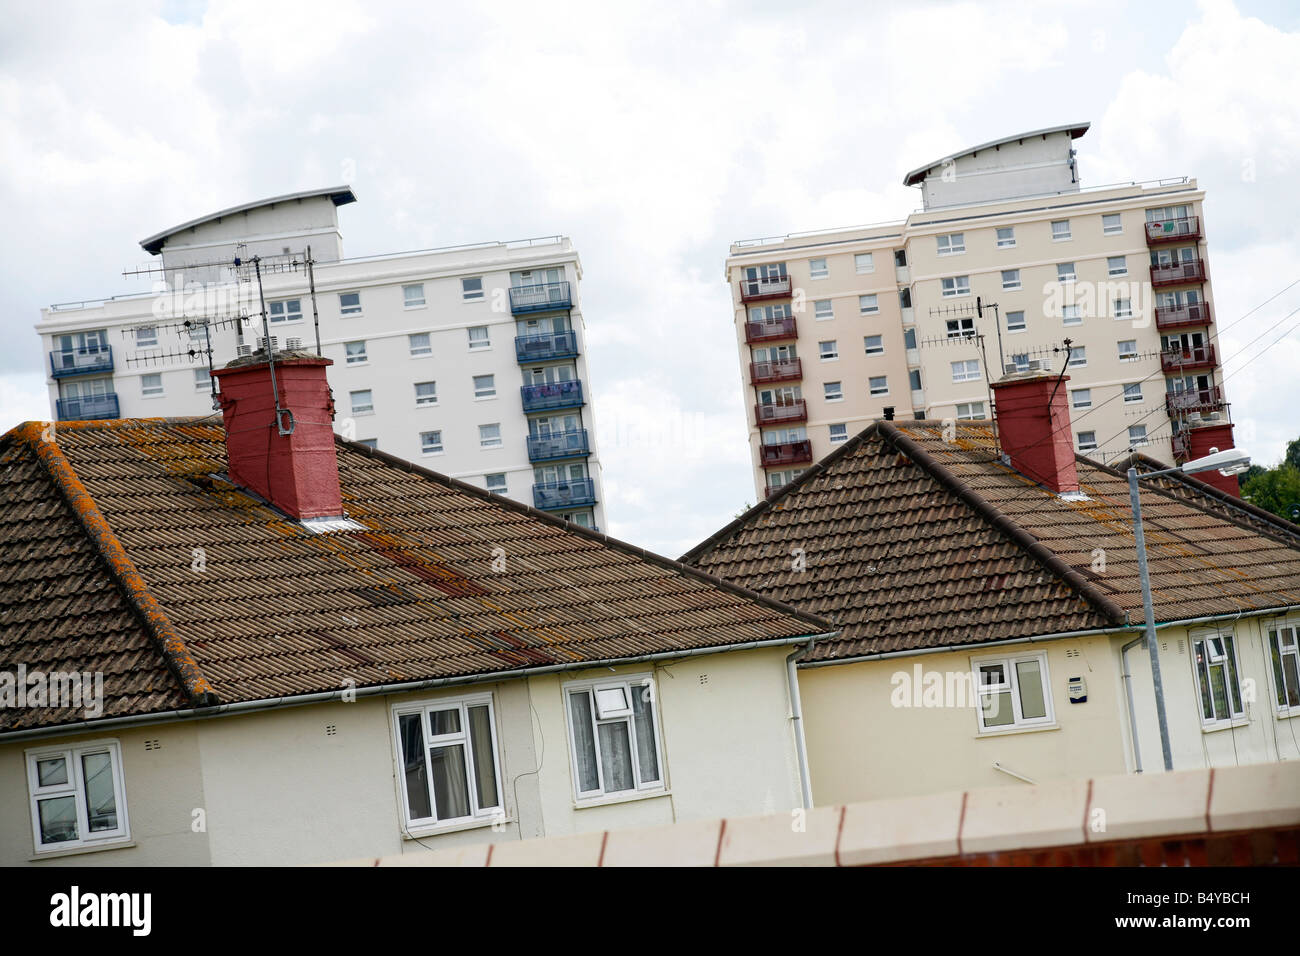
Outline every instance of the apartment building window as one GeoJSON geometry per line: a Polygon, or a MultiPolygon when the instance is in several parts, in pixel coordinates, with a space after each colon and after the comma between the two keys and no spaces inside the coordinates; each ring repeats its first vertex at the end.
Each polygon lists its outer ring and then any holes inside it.
{"type": "Polygon", "coordinates": [[[946,320],[946,324],[947,338],[973,337],[975,333],[974,317],[964,317],[956,319],[946,320]]]}
{"type": "Polygon", "coordinates": [[[468,346],[470,350],[485,349],[490,348],[489,328],[485,326],[467,328],[468,342],[468,346]]]}
{"type": "Polygon", "coordinates": [[[479,426],[480,444],[480,448],[493,448],[502,446],[502,441],[499,423],[493,423],[479,426]]]}
{"type": "Polygon", "coordinates": [[[951,362],[952,378],[954,383],[980,380],[981,376],[979,360],[960,360],[951,362]]]}
{"type": "Polygon", "coordinates": [[[493,374],[481,375],[473,376],[474,394],[476,399],[482,399],[496,397],[495,379],[493,374]]]}
{"type": "Polygon", "coordinates": [[[495,494],[504,494],[507,490],[507,476],[503,473],[485,475],[485,486],[488,491],[495,494]]]}
{"type": "Polygon", "coordinates": [[[904,268],[908,266],[907,253],[905,249],[894,250],[894,259],[896,268],[904,268]]]}
{"type": "Polygon", "coordinates": [[[1068,326],[1076,326],[1082,324],[1081,306],[1072,304],[1062,306],[1062,313],[1063,325],[1068,326]]]}
{"type": "Polygon", "coordinates": [[[965,252],[964,238],[964,233],[953,233],[955,234],[941,235],[937,237],[937,254],[941,256],[959,254],[965,252]]]}
{"type": "Polygon", "coordinates": [[[468,277],[461,280],[462,288],[462,297],[464,301],[469,301],[480,300],[484,298],[483,280],[482,277],[468,277]]]}
{"type": "Polygon", "coordinates": [[[370,414],[374,411],[373,399],[371,390],[366,389],[364,390],[355,390],[349,392],[351,411],[353,415],[370,414]]]}
{"type": "Polygon", "coordinates": [[[366,345],[366,341],[354,341],[345,343],[346,364],[351,365],[366,364],[368,361],[366,345]]]}
{"type": "Polygon", "coordinates": [[[1125,319],[1132,318],[1133,314],[1131,299],[1125,298],[1115,299],[1113,305],[1115,319],[1125,319]]]}
{"type": "Polygon", "coordinates": [[[1070,240],[1071,236],[1071,232],[1069,220],[1051,221],[1051,229],[1052,239],[1056,241],[1070,240]]]}
{"type": "Polygon", "coordinates": [[[429,356],[432,354],[430,333],[417,333],[408,336],[409,348],[409,354],[413,357],[418,357],[429,356]]]}
{"type": "Polygon", "coordinates": [[[196,392],[206,392],[211,390],[212,377],[207,367],[202,367],[194,369],[194,384],[196,392]]]}
{"type": "Polygon", "coordinates": [[[408,829],[499,817],[504,813],[496,733],[491,694],[487,694],[393,707],[397,750],[402,769],[403,822],[408,829]]]}
{"type": "Polygon", "coordinates": [[[1133,425],[1128,427],[1129,448],[1134,448],[1144,446],[1148,443],[1145,425],[1133,425]]]}
{"type": "Polygon", "coordinates": [[[1070,349],[1067,367],[1085,367],[1087,363],[1085,346],[1077,346],[1070,349]]]}
{"type": "Polygon", "coordinates": [[[1122,233],[1122,222],[1120,214],[1116,213],[1114,214],[1104,214],[1102,218],[1103,230],[1103,235],[1114,235],[1122,233]]]}
{"type": "Polygon", "coordinates": [[[1027,329],[1024,311],[1018,310],[1009,312],[1006,314],[1006,323],[1008,332],[1017,332],[1024,331],[1027,329]]]}
{"type": "Polygon", "coordinates": [[[1022,288],[1020,273],[1019,269],[1001,270],[1002,286],[1003,290],[1011,291],[1018,290],[1022,288]]]}
{"type": "Polygon", "coordinates": [[[373,438],[361,439],[357,441],[357,444],[364,446],[368,448],[377,450],[377,439],[373,438]]]}
{"type": "Polygon", "coordinates": [[[915,392],[921,390],[922,386],[921,371],[918,369],[911,369],[908,373],[910,389],[915,392]]]}
{"type": "Polygon", "coordinates": [[[300,321],[303,317],[300,298],[272,301],[267,304],[268,318],[271,323],[280,323],[300,321]]]}
{"type": "Polygon", "coordinates": [[[1135,360],[1139,357],[1136,340],[1123,340],[1117,342],[1118,358],[1122,361],[1128,361],[1135,360]]]}
{"type": "Polygon", "coordinates": [[[824,383],[824,397],[827,402],[837,402],[843,400],[842,386],[840,381],[824,383]]]}
{"type": "Polygon", "coordinates": [[[909,287],[898,290],[900,309],[912,309],[912,301],[909,287]]]}
{"type": "Polygon", "coordinates": [[[420,433],[421,449],[422,454],[429,455],[442,454],[444,449],[441,429],[426,431],[420,433]]]}
{"type": "Polygon", "coordinates": [[[956,406],[956,418],[959,420],[975,420],[985,418],[984,402],[972,402],[970,403],[958,403],[956,406]]]}
{"type": "Polygon", "coordinates": [[[142,398],[150,398],[163,396],[164,392],[161,373],[153,373],[141,375],[141,394],[142,398]]]}
{"type": "Polygon", "coordinates": [[[1016,246],[1016,241],[1013,227],[1004,227],[996,229],[996,244],[998,248],[1012,248],[1016,246]]]}
{"type": "Polygon", "coordinates": [[[418,284],[403,285],[403,293],[404,307],[408,309],[419,308],[425,307],[426,302],[423,282],[418,284]]]}
{"type": "Polygon", "coordinates": [[[822,361],[838,360],[838,351],[837,342],[833,340],[819,342],[819,356],[822,361]]]}
{"type": "Polygon", "coordinates": [[[841,423],[829,425],[829,440],[831,444],[844,443],[847,439],[847,424],[841,423]]]}
{"type": "Polygon", "coordinates": [[[1017,372],[1024,372],[1029,370],[1029,357],[1028,353],[1014,353],[1010,356],[1012,364],[1017,372]]]}
{"type": "Polygon", "coordinates": [[[1245,716],[1238,675],[1234,637],[1229,634],[1215,634],[1193,639],[1193,655],[1201,701],[1202,724],[1214,724],[1245,716]]]}
{"type": "Polygon", "coordinates": [[[1140,403],[1143,399],[1142,386],[1139,381],[1138,383],[1127,383],[1122,386],[1123,390],[1123,399],[1124,403],[1140,403]]]}
{"type": "Polygon", "coordinates": [[[663,789],[661,750],[654,705],[656,699],[650,677],[576,682],[564,685],[576,795],[583,799],[624,792],[663,789]]]}
{"type": "Polygon", "coordinates": [[[1300,629],[1292,624],[1269,629],[1268,636],[1276,702],[1279,712],[1285,715],[1300,707],[1300,629]]]}
{"type": "Polygon", "coordinates": [[[827,261],[825,258],[810,259],[810,277],[814,279],[820,279],[828,277],[829,273],[827,261]]]}
{"type": "Polygon", "coordinates": [[[872,395],[886,395],[889,393],[887,381],[887,376],[875,376],[869,378],[869,393],[872,395]]]}
{"type": "Polygon", "coordinates": [[[1080,452],[1095,450],[1097,447],[1096,435],[1095,431],[1082,431],[1077,433],[1077,445],[1080,452]]]}
{"type": "Polygon", "coordinates": [[[816,300],[814,303],[814,310],[815,320],[820,321],[833,319],[833,303],[829,298],[824,300],[816,300]]]}
{"type": "Polygon", "coordinates": [[[970,287],[969,276],[955,276],[941,279],[941,294],[946,297],[961,296],[970,294],[970,287]]]}
{"type": "Polygon", "coordinates": [[[97,846],[129,839],[121,755],[118,742],[113,740],[71,746],[59,745],[29,750],[26,755],[29,800],[37,852],[97,846]]]}
{"type": "Polygon", "coordinates": [[[1056,264],[1058,280],[1062,282],[1074,281],[1077,277],[1076,270],[1074,262],[1056,264]]]}
{"type": "Polygon", "coordinates": [[[433,381],[414,383],[415,399],[416,406],[430,406],[438,403],[436,382],[433,381]]]}
{"type": "Polygon", "coordinates": [[[909,327],[904,330],[904,343],[905,349],[917,349],[917,345],[916,332],[915,327],[909,327]]]}
{"type": "Polygon", "coordinates": [[[135,344],[137,348],[156,347],[159,345],[157,330],[155,326],[144,326],[135,328],[135,344]]]}
{"type": "Polygon", "coordinates": [[[1128,273],[1126,256],[1113,256],[1107,258],[1107,263],[1108,275],[1112,277],[1127,275],[1128,273]]]}
{"type": "Polygon", "coordinates": [[[1072,398],[1072,407],[1076,409],[1087,408],[1092,406],[1090,389],[1076,389],[1071,392],[1072,398]]]}
{"type": "Polygon", "coordinates": [[[879,335],[870,335],[864,337],[864,350],[866,355],[878,355],[884,353],[883,340],[883,336],[879,335]]]}
{"type": "Polygon", "coordinates": [[[877,314],[879,310],[877,294],[859,295],[859,302],[860,314],[865,315],[877,314]]]}
{"type": "Polygon", "coordinates": [[[340,314],[344,316],[361,314],[362,310],[359,292],[339,293],[340,314]]]}
{"type": "Polygon", "coordinates": [[[855,272],[858,274],[867,274],[875,271],[873,257],[873,253],[868,252],[866,253],[859,253],[854,255],[855,272]]]}
{"type": "Polygon", "coordinates": [[[1037,726],[1054,723],[1046,651],[998,658],[985,658],[972,661],[979,704],[978,711],[980,729],[984,731],[1037,726]]]}

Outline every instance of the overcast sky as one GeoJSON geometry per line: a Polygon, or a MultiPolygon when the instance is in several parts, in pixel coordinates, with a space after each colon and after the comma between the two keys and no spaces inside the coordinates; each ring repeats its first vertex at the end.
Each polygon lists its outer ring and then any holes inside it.
{"type": "MultiPolygon", "coordinates": [[[[655,2],[590,4],[171,1],[78,4],[5,2],[0,44],[0,200],[4,209],[0,429],[49,415],[39,341],[32,328],[43,305],[137,291],[120,273],[145,259],[137,240],[180,221],[257,198],[349,181],[360,201],[339,210],[347,256],[554,234],[572,236],[583,260],[589,359],[611,534],[675,557],[753,501],[740,370],[722,264],[731,240],[903,218],[921,202],[900,180],[905,171],[965,146],[1045,126],[1090,120],[1093,129],[1076,143],[1084,186],[1192,174],[1207,189],[1206,216],[1220,328],[1300,278],[1300,6],[1281,2],[928,4],[655,2]]],[[[1271,464],[1300,432],[1300,317],[1300,282],[1221,337],[1239,445],[1271,464]]]]}

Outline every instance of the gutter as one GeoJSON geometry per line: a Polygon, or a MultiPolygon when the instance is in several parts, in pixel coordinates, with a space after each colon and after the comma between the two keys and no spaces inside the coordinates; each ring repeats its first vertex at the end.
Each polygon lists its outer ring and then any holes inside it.
{"type": "Polygon", "coordinates": [[[1129,669],[1127,654],[1130,649],[1145,641],[1145,632],[1121,647],[1120,654],[1122,665],[1122,677],[1126,690],[1128,705],[1130,727],[1135,761],[1135,773],[1141,773],[1142,769],[1137,722],[1132,685],[1132,679],[1129,669]]]}
{"type": "Polygon", "coordinates": [[[811,636],[806,647],[795,651],[786,658],[787,675],[797,759],[800,779],[802,802],[804,809],[813,809],[813,800],[810,773],[797,672],[798,662],[813,652],[816,638],[811,636]]]}
{"type": "Polygon", "coordinates": [[[148,714],[101,719],[0,733],[0,743],[122,728],[228,716],[341,700],[345,695],[358,698],[410,692],[441,687],[495,682],[560,672],[705,655],[805,643],[810,647],[815,639],[835,637],[839,632],[833,632],[679,650],[600,660],[580,661],[495,672],[376,685],[291,696],[225,703],[210,707],[180,709],[148,714]]]}

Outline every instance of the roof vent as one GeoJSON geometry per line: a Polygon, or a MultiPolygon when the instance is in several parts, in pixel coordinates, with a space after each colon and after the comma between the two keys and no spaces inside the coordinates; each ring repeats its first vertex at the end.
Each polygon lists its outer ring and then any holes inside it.
{"type": "Polygon", "coordinates": [[[236,353],[237,357],[246,357],[251,355],[253,350],[252,346],[247,344],[239,344],[236,348],[236,353]]]}
{"type": "Polygon", "coordinates": [[[268,349],[272,351],[278,350],[278,337],[274,336],[270,336],[265,338],[259,337],[258,342],[258,350],[260,351],[268,349]]]}
{"type": "Polygon", "coordinates": [[[286,350],[299,350],[302,346],[302,339],[299,337],[290,337],[286,339],[286,350]]]}

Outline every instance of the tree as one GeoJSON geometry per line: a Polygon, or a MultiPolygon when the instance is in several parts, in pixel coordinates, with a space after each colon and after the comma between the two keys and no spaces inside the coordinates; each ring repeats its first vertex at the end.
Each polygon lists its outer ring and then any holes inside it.
{"type": "MultiPolygon", "coordinates": [[[[1243,496],[1257,506],[1289,520],[1296,521],[1298,516],[1292,513],[1292,509],[1300,507],[1300,468],[1285,461],[1279,466],[1248,477],[1242,487],[1243,496]]],[[[1300,454],[1300,440],[1288,445],[1288,458],[1294,450],[1300,454]]]]}

